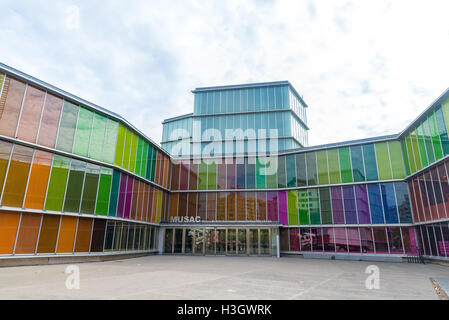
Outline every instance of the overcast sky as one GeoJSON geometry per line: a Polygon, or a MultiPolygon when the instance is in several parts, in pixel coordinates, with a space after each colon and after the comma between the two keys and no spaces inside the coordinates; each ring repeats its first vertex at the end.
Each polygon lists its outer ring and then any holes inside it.
{"type": "Polygon", "coordinates": [[[289,80],[308,104],[309,144],[314,145],[400,132],[449,86],[449,1],[374,0],[370,1],[319,1],[299,0],[291,1],[249,0],[227,1],[186,1],[110,0],[106,1],[0,0],[0,61],[121,115],[159,144],[161,139],[163,119],[193,111],[193,94],[189,91],[197,87],[283,80],[289,80]]]}

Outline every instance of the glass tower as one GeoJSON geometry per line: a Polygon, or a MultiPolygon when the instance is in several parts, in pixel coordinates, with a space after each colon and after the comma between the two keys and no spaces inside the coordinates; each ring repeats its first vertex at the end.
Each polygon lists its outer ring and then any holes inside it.
{"type": "Polygon", "coordinates": [[[194,89],[194,113],[164,120],[163,129],[162,147],[173,156],[183,156],[194,155],[213,156],[243,154],[270,153],[305,147],[308,143],[308,131],[306,111],[307,105],[288,81],[200,88],[194,89]]]}

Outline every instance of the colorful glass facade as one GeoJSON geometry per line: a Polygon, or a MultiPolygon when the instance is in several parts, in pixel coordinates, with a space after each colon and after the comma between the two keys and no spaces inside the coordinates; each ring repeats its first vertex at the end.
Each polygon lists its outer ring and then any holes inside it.
{"type": "MultiPolygon", "coordinates": [[[[449,143],[449,91],[445,93],[400,134],[306,148],[303,133],[294,139],[300,141],[301,146],[282,146],[270,154],[258,154],[258,150],[198,157],[170,155],[118,115],[2,64],[0,70],[0,256],[92,255],[138,252],[231,255],[275,255],[277,251],[295,254],[361,255],[398,257],[420,254],[430,258],[449,259],[449,143]]],[[[287,129],[287,135],[294,135],[288,119],[277,123],[277,116],[285,114],[306,125],[305,104],[289,83],[268,84],[195,89],[194,114],[168,121],[164,127],[164,138],[176,127],[193,131],[193,115],[205,123],[207,127],[223,130],[231,123],[239,128],[253,118],[256,129],[259,116],[275,128],[287,129]]],[[[192,146],[192,135],[178,141],[192,146]]],[[[224,141],[200,141],[200,145],[224,141]]]]}

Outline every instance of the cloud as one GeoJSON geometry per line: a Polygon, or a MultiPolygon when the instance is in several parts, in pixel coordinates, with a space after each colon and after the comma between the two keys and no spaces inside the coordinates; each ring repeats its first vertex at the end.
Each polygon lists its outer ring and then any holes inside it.
{"type": "Polygon", "coordinates": [[[71,5],[66,8],[65,12],[66,16],[66,26],[68,30],[78,30],[80,27],[80,11],[78,6],[74,5],[71,5]]]}
{"type": "Polygon", "coordinates": [[[156,142],[161,140],[163,119],[193,111],[193,94],[189,91],[196,87],[289,79],[308,104],[309,142],[313,145],[399,132],[448,87],[447,72],[449,64],[446,54],[449,50],[449,29],[445,15],[449,8],[447,1],[428,1],[425,5],[418,1],[342,1],[322,2],[300,1],[136,1],[129,2],[114,0],[99,2],[85,0],[52,2],[40,0],[26,2],[3,0],[0,38],[3,62],[122,115],[156,142]]]}

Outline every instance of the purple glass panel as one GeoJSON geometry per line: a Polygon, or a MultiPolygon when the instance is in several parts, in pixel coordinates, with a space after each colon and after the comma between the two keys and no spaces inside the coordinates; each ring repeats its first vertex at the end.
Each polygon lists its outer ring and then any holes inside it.
{"type": "Polygon", "coordinates": [[[346,232],[345,228],[334,228],[335,239],[335,243],[336,251],[339,252],[348,252],[348,250],[346,238],[346,232]]]}
{"type": "Polygon", "coordinates": [[[349,252],[354,253],[359,253],[361,252],[360,247],[360,239],[359,232],[358,228],[346,228],[347,234],[347,238],[349,250],[349,252]]]}
{"type": "Polygon", "coordinates": [[[290,251],[300,251],[299,240],[299,233],[298,228],[289,228],[290,246],[290,251]]]}
{"type": "Polygon", "coordinates": [[[323,237],[322,228],[311,228],[312,244],[312,251],[317,252],[323,252],[323,237]]]}
{"type": "Polygon", "coordinates": [[[310,228],[300,228],[299,233],[300,231],[299,239],[300,237],[300,250],[303,251],[311,251],[311,245],[312,239],[310,231],[310,228]]]}
{"type": "Polygon", "coordinates": [[[267,192],[267,219],[270,221],[278,221],[278,193],[276,192],[267,192]]]}
{"type": "Polygon", "coordinates": [[[344,224],[345,222],[344,218],[344,214],[342,198],[342,194],[341,187],[332,187],[331,190],[332,205],[333,223],[336,224],[344,224]]]}
{"type": "Polygon", "coordinates": [[[130,212],[132,199],[133,189],[133,183],[134,179],[132,177],[128,177],[128,180],[126,194],[125,202],[124,215],[123,217],[125,218],[129,218],[130,216],[130,212]]]}
{"type": "Polygon", "coordinates": [[[375,253],[373,238],[371,228],[369,227],[362,227],[360,228],[359,228],[361,243],[361,247],[362,253],[375,253]]]}
{"type": "Polygon", "coordinates": [[[369,206],[366,185],[357,185],[356,184],[355,189],[357,208],[358,218],[359,224],[371,224],[369,206]]]}
{"type": "Polygon", "coordinates": [[[280,192],[279,193],[279,223],[282,225],[288,225],[288,220],[287,201],[287,193],[286,191],[282,191],[280,192]]]}
{"type": "Polygon", "coordinates": [[[119,192],[117,208],[117,217],[119,217],[123,218],[124,204],[125,200],[126,190],[127,180],[128,176],[122,173],[121,174],[120,185],[119,192]]]}
{"type": "Polygon", "coordinates": [[[345,220],[346,224],[357,224],[357,219],[355,201],[354,191],[353,186],[344,186],[343,189],[344,206],[345,214],[345,220]]]}
{"type": "Polygon", "coordinates": [[[335,247],[334,232],[334,228],[323,228],[323,248],[325,252],[335,252],[335,247]]]}

